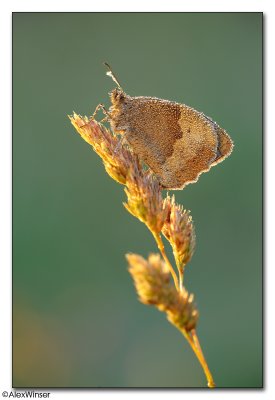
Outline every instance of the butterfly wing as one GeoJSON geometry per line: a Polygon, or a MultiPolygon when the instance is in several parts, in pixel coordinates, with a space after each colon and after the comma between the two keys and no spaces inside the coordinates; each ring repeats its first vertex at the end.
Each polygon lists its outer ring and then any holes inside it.
{"type": "Polygon", "coordinates": [[[188,183],[196,182],[201,173],[209,170],[211,166],[223,160],[231,152],[232,143],[225,132],[209,118],[188,106],[156,98],[146,97],[128,97],[118,112],[116,128],[124,132],[127,140],[133,150],[153,171],[158,177],[163,187],[169,189],[181,189],[188,183]]]}

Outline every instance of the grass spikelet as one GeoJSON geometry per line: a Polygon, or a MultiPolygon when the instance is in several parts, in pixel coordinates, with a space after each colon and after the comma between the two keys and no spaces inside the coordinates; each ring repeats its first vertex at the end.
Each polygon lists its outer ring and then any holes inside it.
{"type": "Polygon", "coordinates": [[[140,301],[144,304],[152,305],[166,314],[168,321],[172,324],[182,333],[197,357],[204,371],[209,387],[215,387],[214,381],[203,354],[196,332],[199,314],[195,304],[193,294],[189,294],[183,284],[184,269],[191,259],[195,248],[195,234],[193,222],[189,212],[175,202],[175,198],[168,196],[163,200],[162,195],[162,188],[158,180],[151,171],[144,168],[141,161],[117,136],[112,134],[106,127],[93,118],[83,117],[75,113],[68,117],[76,130],[80,135],[93,149],[100,157],[109,176],[124,186],[127,199],[124,205],[128,212],[145,224],[152,234],[161,254],[150,254],[147,260],[136,254],[130,254],[126,255],[131,275],[140,301]],[[177,274],[167,255],[163,241],[162,236],[166,237],[172,248],[176,266],[177,274]]]}

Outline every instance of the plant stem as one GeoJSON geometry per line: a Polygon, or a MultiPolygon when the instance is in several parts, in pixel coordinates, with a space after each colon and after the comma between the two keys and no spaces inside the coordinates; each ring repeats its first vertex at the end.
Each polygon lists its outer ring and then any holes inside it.
{"type": "Polygon", "coordinates": [[[174,256],[176,264],[179,274],[179,286],[180,292],[183,292],[184,290],[184,284],[183,286],[184,278],[184,269],[185,265],[182,265],[179,260],[175,251],[173,251],[174,256]]]}
{"type": "Polygon", "coordinates": [[[178,278],[166,254],[164,245],[162,240],[159,234],[157,234],[154,232],[152,232],[153,235],[156,241],[158,248],[159,249],[161,253],[163,258],[168,266],[172,275],[176,289],[179,291],[179,285],[178,278]]]}
{"type": "Polygon", "coordinates": [[[184,288],[183,284],[183,280],[184,276],[183,271],[179,271],[179,283],[180,291],[183,292],[184,288]]]}
{"type": "MultiPolygon", "coordinates": [[[[195,354],[202,367],[206,377],[209,388],[215,388],[216,386],[213,378],[201,348],[195,329],[188,332],[184,329],[179,329],[184,336],[188,342],[195,354]]],[[[185,290],[183,285],[184,273],[184,268],[180,267],[177,257],[174,254],[177,267],[179,274],[179,281],[175,271],[166,254],[164,245],[160,235],[155,233],[156,232],[151,231],[156,241],[158,248],[161,253],[163,258],[168,266],[173,278],[176,289],[181,292],[185,290]]]]}
{"type": "Polygon", "coordinates": [[[182,329],[181,332],[187,340],[198,359],[204,371],[205,375],[207,379],[209,389],[210,388],[215,388],[216,386],[213,378],[206,361],[201,348],[195,329],[193,329],[189,334],[186,330],[182,329]]]}

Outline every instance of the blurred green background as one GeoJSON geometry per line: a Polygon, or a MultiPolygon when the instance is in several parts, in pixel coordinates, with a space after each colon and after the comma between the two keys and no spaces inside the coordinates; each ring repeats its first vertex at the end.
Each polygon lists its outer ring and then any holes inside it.
{"type": "Polygon", "coordinates": [[[125,252],[135,252],[145,256],[157,248],[146,227],[127,213],[122,206],[125,196],[122,187],[107,176],[99,158],[74,130],[67,116],[74,110],[79,113],[91,115],[99,102],[109,106],[108,92],[116,85],[106,76],[102,61],[109,61],[127,93],[134,96],[154,96],[187,104],[211,117],[227,130],[236,144],[232,156],[182,191],[175,192],[177,201],[191,211],[196,226],[197,244],[195,254],[186,272],[185,282],[188,289],[194,293],[200,313],[198,332],[204,352],[218,387],[262,387],[262,77],[262,13],[14,13],[13,18],[13,386],[60,387],[206,387],[205,377],[197,360],[181,334],[166,321],[165,315],[154,308],[139,303],[124,258],[125,252]]]}

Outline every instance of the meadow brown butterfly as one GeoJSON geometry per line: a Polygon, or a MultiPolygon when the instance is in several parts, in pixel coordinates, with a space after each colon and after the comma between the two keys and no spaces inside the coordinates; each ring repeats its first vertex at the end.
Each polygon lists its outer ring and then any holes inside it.
{"type": "Polygon", "coordinates": [[[108,112],[103,105],[99,104],[94,114],[101,107],[106,115],[115,134],[121,134],[136,154],[156,175],[164,189],[182,189],[188,184],[196,182],[201,174],[208,171],[213,166],[219,163],[229,156],[233,148],[233,143],[228,134],[215,122],[210,118],[186,105],[153,97],[131,97],[124,92],[116,77],[108,64],[104,63],[108,69],[107,75],[111,77],[118,86],[109,93],[112,105],[108,112]]]}

